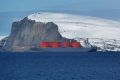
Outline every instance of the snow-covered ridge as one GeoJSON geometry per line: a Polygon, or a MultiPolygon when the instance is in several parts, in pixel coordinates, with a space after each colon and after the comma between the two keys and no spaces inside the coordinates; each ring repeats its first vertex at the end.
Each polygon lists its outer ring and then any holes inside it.
{"type": "Polygon", "coordinates": [[[7,36],[0,36],[0,40],[1,40],[7,36]]]}
{"type": "Polygon", "coordinates": [[[59,28],[59,30],[63,37],[70,38],[82,37],[83,38],[96,38],[111,39],[120,39],[120,22],[118,21],[111,20],[99,18],[87,16],[74,15],[70,14],[58,13],[49,13],[51,12],[46,13],[42,12],[43,13],[38,13],[30,14],[28,17],[28,19],[35,20],[37,22],[53,22],[57,24],[59,28]]]}

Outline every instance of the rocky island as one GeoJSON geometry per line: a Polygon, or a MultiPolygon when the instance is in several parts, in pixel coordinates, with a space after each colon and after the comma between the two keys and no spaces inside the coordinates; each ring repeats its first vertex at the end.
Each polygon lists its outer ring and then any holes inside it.
{"type": "Polygon", "coordinates": [[[23,20],[15,22],[13,22],[11,31],[10,35],[4,40],[6,41],[2,40],[4,44],[5,41],[5,45],[2,48],[2,50],[9,51],[28,51],[32,48],[39,48],[39,43],[43,41],[52,41],[50,42],[55,41],[60,42],[65,41],[69,41],[72,39],[68,39],[63,37],[62,36],[59,32],[58,27],[55,23],[51,22],[44,23],[42,22],[37,22],[33,20],[31,20],[26,17],[23,20]]]}

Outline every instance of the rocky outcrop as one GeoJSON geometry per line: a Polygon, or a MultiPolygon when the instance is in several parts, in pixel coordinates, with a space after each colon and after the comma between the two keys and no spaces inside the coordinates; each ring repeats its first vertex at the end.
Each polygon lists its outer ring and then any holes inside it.
{"type": "Polygon", "coordinates": [[[8,39],[8,37],[6,37],[0,40],[0,52],[2,52],[6,51],[4,47],[5,47],[6,43],[6,42],[8,39]]]}
{"type": "Polygon", "coordinates": [[[63,38],[59,32],[58,30],[58,26],[52,22],[44,23],[40,22],[36,22],[33,20],[29,20],[26,16],[23,20],[16,22],[15,21],[12,25],[11,34],[9,36],[8,41],[7,39],[6,44],[4,48],[7,50],[12,51],[23,51],[30,50],[28,49],[35,47],[33,48],[37,48],[39,47],[39,43],[43,41],[69,41],[69,39],[63,38]]]}

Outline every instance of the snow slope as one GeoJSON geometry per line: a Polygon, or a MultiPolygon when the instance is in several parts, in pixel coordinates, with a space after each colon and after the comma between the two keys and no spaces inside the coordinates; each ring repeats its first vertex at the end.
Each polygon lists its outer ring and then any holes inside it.
{"type": "Polygon", "coordinates": [[[120,39],[120,22],[118,21],[111,20],[99,18],[87,16],[74,15],[70,14],[59,13],[41,12],[42,13],[37,13],[31,14],[27,17],[31,20],[35,20],[37,22],[45,22],[43,23],[49,22],[53,22],[57,24],[59,28],[59,30],[63,37],[70,38],[75,38],[79,37],[84,38],[95,38],[110,39],[120,39]]]}
{"type": "Polygon", "coordinates": [[[0,40],[6,37],[7,36],[0,36],[0,40]]]}

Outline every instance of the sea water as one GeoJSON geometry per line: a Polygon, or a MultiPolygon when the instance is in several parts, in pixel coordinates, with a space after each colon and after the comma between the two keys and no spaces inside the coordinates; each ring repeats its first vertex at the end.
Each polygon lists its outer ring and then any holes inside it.
{"type": "Polygon", "coordinates": [[[37,53],[39,52],[29,53],[26,52],[22,53],[17,53],[1,52],[0,55],[0,80],[120,80],[120,53],[118,52],[97,52],[75,53],[37,53]]]}

